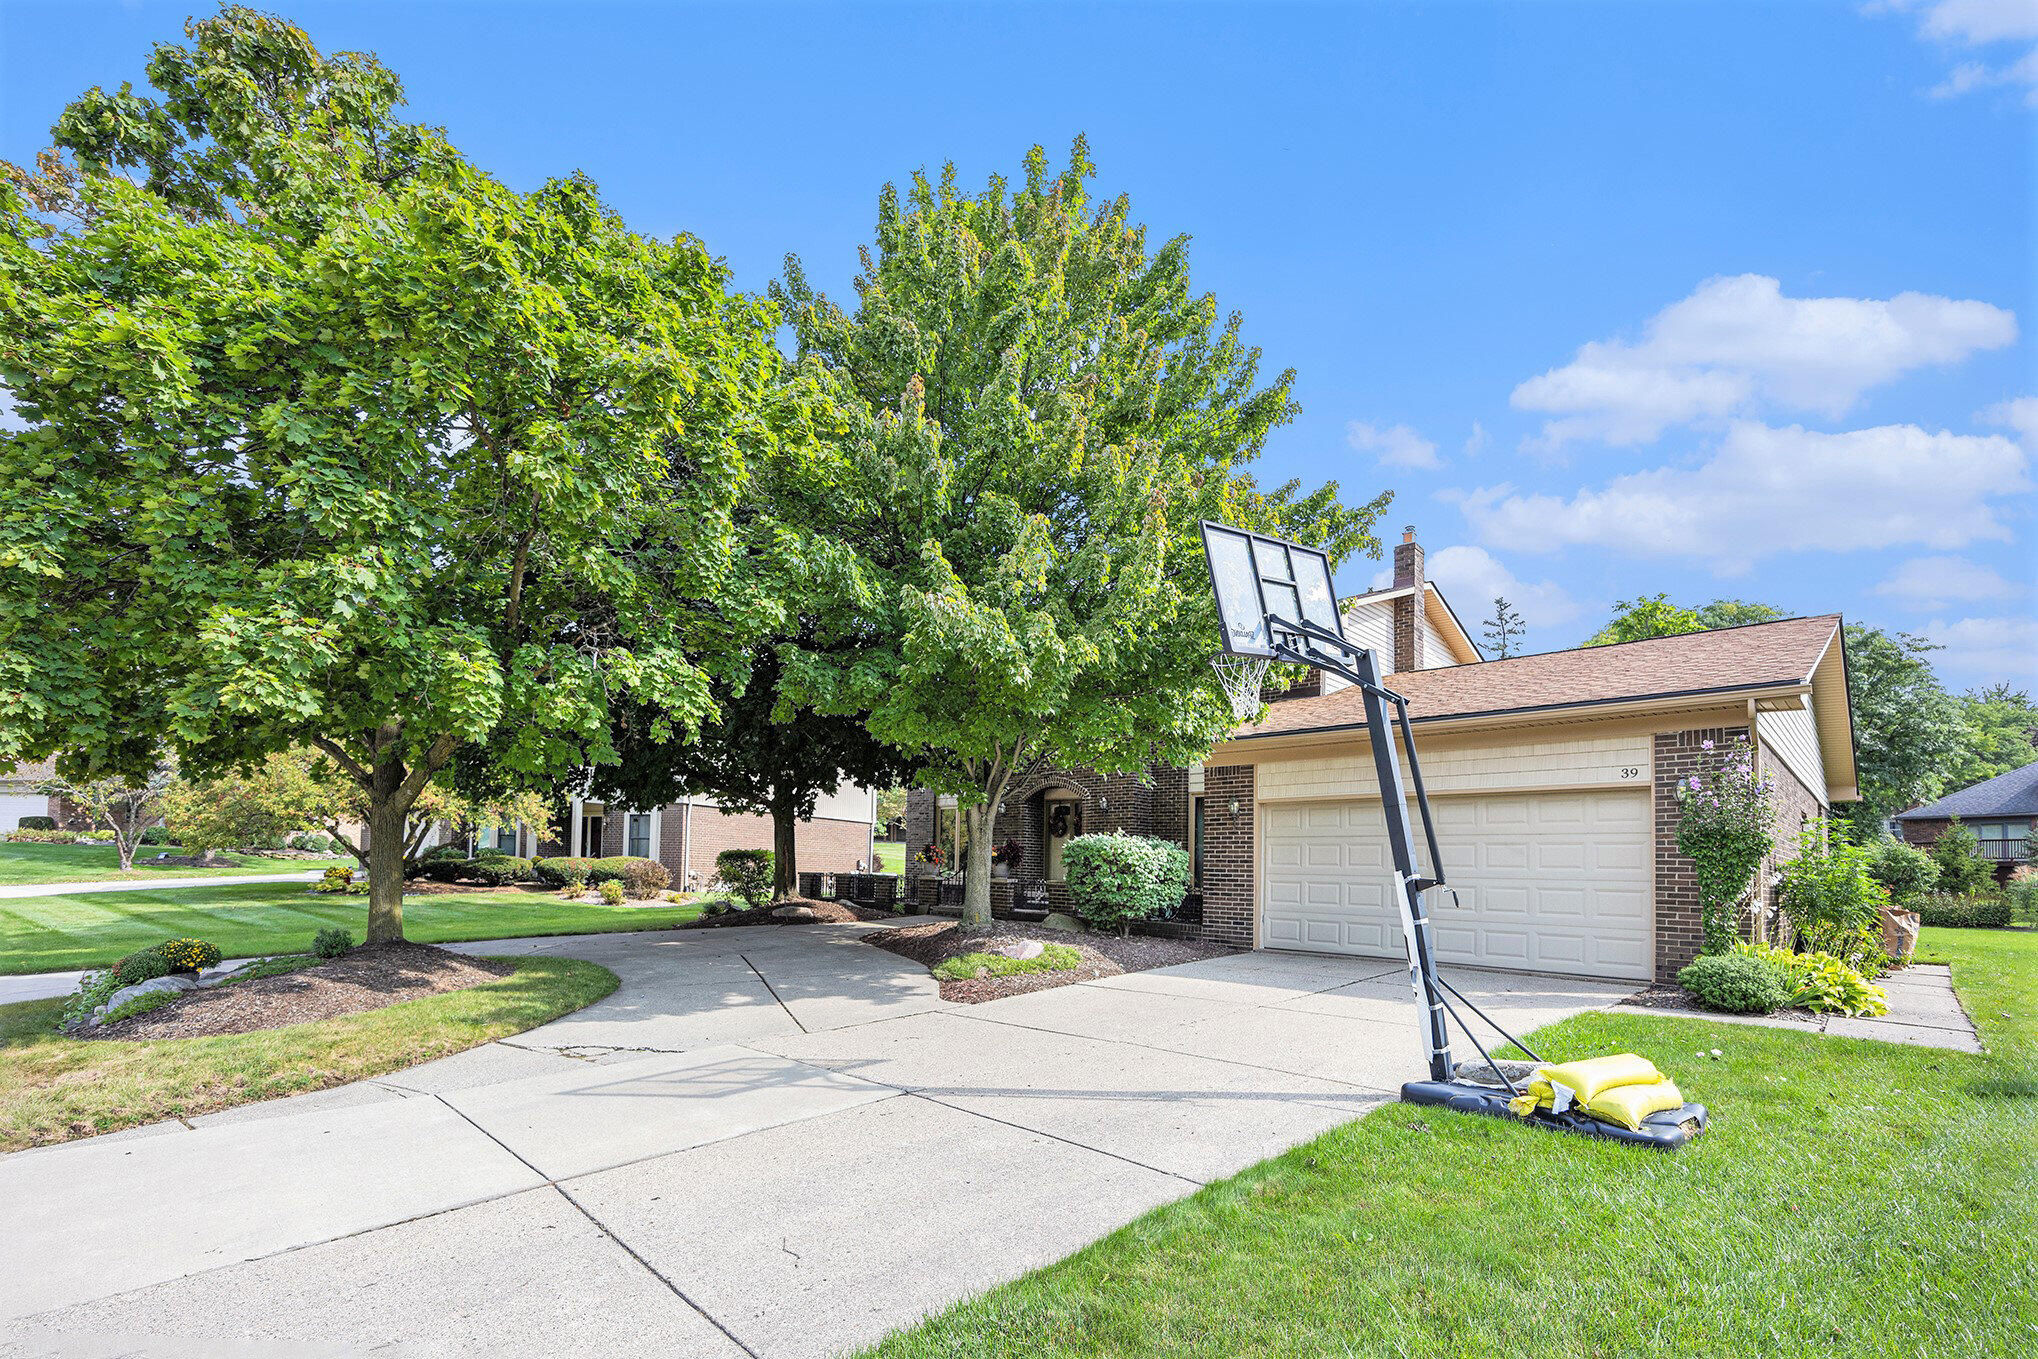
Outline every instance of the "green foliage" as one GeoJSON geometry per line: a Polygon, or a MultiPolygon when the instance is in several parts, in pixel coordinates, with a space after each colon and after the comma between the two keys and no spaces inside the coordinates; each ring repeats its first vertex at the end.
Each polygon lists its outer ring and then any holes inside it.
{"type": "Polygon", "coordinates": [[[1956,701],[1965,730],[1960,747],[1944,770],[1947,789],[1958,789],[1984,781],[2038,760],[2031,733],[2038,728],[2038,707],[2026,692],[2000,684],[1962,694],[1956,701]]]}
{"type": "Polygon", "coordinates": [[[353,948],[353,937],[349,931],[339,927],[327,927],[321,929],[315,934],[311,948],[312,953],[322,959],[330,960],[341,956],[353,948]]]}
{"type": "Polygon", "coordinates": [[[354,869],[343,865],[335,865],[325,869],[319,882],[312,887],[315,892],[330,894],[343,894],[349,892],[354,880],[354,869]]]}
{"type": "Polygon", "coordinates": [[[1522,650],[1522,640],[1525,634],[1525,625],[1521,616],[1505,598],[1497,596],[1494,600],[1494,616],[1483,623],[1483,633],[1490,659],[1506,659],[1522,650]]]}
{"type": "Polygon", "coordinates": [[[468,866],[469,876],[490,886],[503,886],[527,880],[532,876],[533,863],[527,858],[498,854],[476,857],[468,866]]]}
{"type": "Polygon", "coordinates": [[[1767,604],[1730,598],[1721,598],[1702,606],[1696,612],[1706,630],[1779,620],[1789,617],[1786,611],[1767,604]]]}
{"type": "Polygon", "coordinates": [[[84,838],[77,832],[62,830],[19,829],[5,833],[9,842],[24,843],[77,844],[84,838]]]}
{"type": "Polygon", "coordinates": [[[669,887],[671,879],[670,874],[663,864],[649,858],[633,858],[624,868],[621,880],[630,897],[640,900],[654,899],[669,887]]]}
{"type": "Polygon", "coordinates": [[[290,848],[302,851],[316,853],[324,853],[329,851],[333,844],[332,838],[322,833],[308,833],[291,837],[289,842],[290,848]]]}
{"type": "Polygon", "coordinates": [[[1934,891],[1920,897],[1916,906],[1922,925],[1961,928],[2001,928],[2012,924],[2012,903],[2009,895],[1990,892],[1977,894],[1934,891]]]}
{"type": "Polygon", "coordinates": [[[2006,885],[2004,894],[2010,906],[2013,921],[2020,924],[2038,926],[2038,877],[2027,877],[2013,880],[2006,885]]]}
{"type": "Polygon", "coordinates": [[[1887,890],[1893,903],[1901,909],[1910,909],[1910,903],[1937,884],[1939,869],[1927,853],[1887,835],[1878,837],[1870,847],[1866,872],[1887,890]]]}
{"type": "Polygon", "coordinates": [[[78,988],[66,1001],[59,1020],[60,1027],[67,1030],[80,1027],[93,1017],[94,1012],[122,985],[113,969],[86,972],[80,980],[78,988]]]}
{"type": "Polygon", "coordinates": [[[57,829],[57,824],[54,818],[46,815],[29,815],[18,818],[18,827],[22,830],[37,830],[52,831],[57,829]]]}
{"type": "Polygon", "coordinates": [[[971,952],[942,961],[931,970],[939,980],[961,980],[1074,969],[1082,964],[1082,956],[1076,948],[1059,943],[1046,943],[1040,955],[1029,959],[1017,959],[986,952],[971,952]]]}
{"type": "Polygon", "coordinates": [[[1075,913],[1098,927],[1117,925],[1124,934],[1132,921],[1151,918],[1181,905],[1192,871],[1186,850],[1168,840],[1114,834],[1077,836],[1063,847],[1063,863],[1068,890],[1075,913]]]}
{"type": "Polygon", "coordinates": [[[150,991],[131,998],[108,1011],[103,1017],[103,1023],[108,1025],[135,1018],[161,1008],[182,997],[185,993],[173,990],[150,991]]]}
{"type": "Polygon", "coordinates": [[[1773,782],[1755,775],[1752,753],[1745,738],[1738,738],[1727,747],[1717,749],[1711,740],[1704,741],[1698,770],[1676,784],[1681,813],[1677,833],[1679,850],[1694,864],[1701,907],[1702,951],[1707,954],[1725,954],[1733,939],[1733,913],[1757,867],[1773,848],[1772,821],[1773,782]]]}
{"type": "Polygon", "coordinates": [[[1110,771],[1199,758],[1233,723],[1206,666],[1219,638],[1197,522],[1212,517],[1324,545],[1334,561],[1379,548],[1370,530],[1386,499],[1355,509],[1340,505],[1335,488],[1258,490],[1242,470],[1296,410],[1288,371],[1262,385],[1259,354],[1242,340],[1243,321],[1191,286],[1186,237],[1152,246],[1125,198],[1095,198],[1087,146],[1079,138],[1059,173],[1035,147],[1018,179],[993,178],[980,193],[962,192],[952,168],[883,190],[852,311],[814,290],[797,259],[772,291],[796,337],[800,369],[827,389],[833,428],[773,491],[784,571],[810,583],[811,637],[780,646],[785,701],[823,713],[862,714],[877,739],[928,762],[921,784],[961,795],[970,830],[963,919],[976,926],[989,920],[988,819],[1013,778],[1044,763],[1110,771]]]}
{"type": "Polygon", "coordinates": [[[1730,951],[1701,956],[1678,973],[1677,980],[1703,1007],[1727,1013],[1768,1014],[1790,1003],[1790,991],[1780,970],[1760,958],[1730,951]]]}
{"type": "Polygon", "coordinates": [[[468,857],[465,851],[459,845],[451,843],[442,843],[425,849],[419,857],[419,861],[426,863],[444,860],[464,860],[468,857]]]}
{"type": "Polygon", "coordinates": [[[773,856],[770,851],[753,849],[722,850],[716,857],[716,879],[747,907],[754,909],[771,901],[773,878],[773,856]]]}
{"type": "Polygon", "coordinates": [[[538,881],[552,887],[565,887],[571,885],[583,885],[588,881],[595,859],[584,857],[557,856],[535,860],[532,865],[534,874],[538,881]]]}
{"type": "Polygon", "coordinates": [[[1819,1012],[1858,1016],[1887,1014],[1887,993],[1869,982],[1863,973],[1845,959],[1826,952],[1796,953],[1759,943],[1737,943],[1735,952],[1758,959],[1777,970],[1789,991],[1789,1005],[1819,1012]]]}
{"type": "Polygon", "coordinates": [[[1672,604],[1664,593],[1616,602],[1612,619],[1584,642],[1586,646],[1610,645],[1704,630],[1707,626],[1696,611],[1672,604]]]}
{"type": "Polygon", "coordinates": [[[1890,892],[1870,874],[1875,852],[1832,834],[1824,821],[1812,821],[1800,834],[1797,857],[1784,866],[1778,895],[1780,907],[1808,948],[1867,962],[1861,937],[1865,931],[1876,952],[1880,953],[1878,926],[1890,892]]]}
{"type": "Polygon", "coordinates": [[[1994,865],[1979,854],[1979,841],[1974,832],[1954,817],[1928,853],[1939,872],[1935,886],[1943,893],[1969,894],[1987,891],[1994,887],[1994,865]]]}
{"type": "Polygon", "coordinates": [[[222,955],[218,946],[204,940],[192,938],[179,938],[165,941],[154,948],[168,963],[172,971],[179,973],[196,973],[219,963],[222,955]]]}
{"type": "Polygon", "coordinates": [[[110,971],[120,988],[158,977],[169,975],[173,969],[170,961],[155,948],[151,947],[130,953],[114,963],[110,971]]]}
{"type": "Polygon", "coordinates": [[[598,893],[602,902],[611,906],[621,906],[626,898],[626,891],[621,879],[606,879],[599,884],[598,893]]]}
{"type": "Polygon", "coordinates": [[[166,744],[187,772],[203,778],[290,748],[316,747],[371,810],[370,938],[401,938],[401,864],[408,810],[432,779],[448,773],[475,791],[537,785],[609,754],[609,696],[650,701],[685,725],[707,710],[706,658],[738,655],[761,605],[721,591],[745,459],[770,447],[777,362],[769,307],[731,292],[727,269],[696,240],[634,235],[578,175],[516,191],[467,163],[436,129],[400,122],[401,83],[369,55],[322,56],[295,27],[242,8],[190,25],[191,45],[158,47],[147,68],[157,96],[89,91],[56,119],[54,152],[0,184],[0,375],[23,426],[0,434],[0,761],[60,751],[60,768],[140,772],[166,744]]]}
{"type": "Polygon", "coordinates": [[[1889,816],[1937,797],[1946,786],[1945,771],[1955,763],[1969,731],[1956,701],[1946,693],[1930,666],[1929,653],[1938,648],[1921,637],[1849,624],[1845,631],[1849,691],[1854,717],[1861,800],[1847,810],[1862,839],[1871,838],[1889,816]]]}
{"type": "Polygon", "coordinates": [[[140,843],[145,846],[158,846],[177,843],[171,839],[170,834],[167,829],[161,826],[145,829],[140,838],[140,843]]]}

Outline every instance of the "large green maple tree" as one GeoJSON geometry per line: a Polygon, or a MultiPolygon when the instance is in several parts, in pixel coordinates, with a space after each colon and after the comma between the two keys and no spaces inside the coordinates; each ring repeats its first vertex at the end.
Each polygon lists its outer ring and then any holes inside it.
{"type": "Polygon", "coordinates": [[[1295,414],[1289,371],[1261,384],[1259,352],[1242,340],[1240,319],[1191,286],[1186,237],[1151,246],[1125,199],[1094,199],[1087,148],[1079,139],[1059,174],[1035,147],[1017,184],[995,177],[980,193],[961,192],[950,171],[882,192],[875,244],[864,249],[853,312],[816,293],[796,259],[773,290],[796,334],[802,369],[835,394],[838,428],[812,444],[777,496],[781,548],[814,594],[814,640],[781,648],[783,693],[818,712],[862,715],[877,738],[927,761],[921,782],[960,794],[970,832],[964,879],[964,924],[989,922],[989,820],[1008,788],[1051,763],[1119,771],[1200,758],[1232,723],[1206,667],[1219,641],[1197,524],[1208,516],[1323,543],[1336,558],[1379,547],[1370,530],[1387,498],[1353,509],[1339,503],[1334,484],[1303,496],[1293,485],[1262,495],[1242,472],[1272,431],[1295,414]],[[865,631],[869,645],[833,647],[837,634],[865,631]]]}
{"type": "Polygon", "coordinates": [[[230,7],[155,50],[147,70],[156,95],[90,90],[61,114],[52,150],[0,186],[0,376],[27,427],[0,435],[0,760],[56,753],[69,771],[146,770],[167,745],[188,773],[249,766],[273,751],[314,747],[361,790],[369,825],[369,940],[401,939],[401,860],[408,809],[458,758],[496,782],[539,782],[607,753],[610,698],[627,694],[686,725],[710,709],[707,659],[742,643],[751,595],[721,590],[746,456],[771,439],[767,414],[777,366],[767,307],[731,294],[725,270],[692,238],[656,242],[631,233],[578,176],[518,193],[467,163],[438,131],[400,121],[401,84],[370,55],[320,53],[291,25],[230,7]]]}

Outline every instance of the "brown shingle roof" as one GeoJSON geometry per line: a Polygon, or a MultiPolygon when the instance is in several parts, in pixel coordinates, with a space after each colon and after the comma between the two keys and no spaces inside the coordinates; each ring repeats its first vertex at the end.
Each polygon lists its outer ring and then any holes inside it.
{"type": "MultiPolygon", "coordinates": [[[[1434,669],[1392,674],[1385,683],[1408,698],[1410,715],[1414,719],[1458,717],[1805,683],[1841,623],[1839,615],[1825,615],[1434,669]]],[[[1234,740],[1364,724],[1362,697],[1355,687],[1322,695],[1272,703],[1261,722],[1236,730],[1234,740]]]]}

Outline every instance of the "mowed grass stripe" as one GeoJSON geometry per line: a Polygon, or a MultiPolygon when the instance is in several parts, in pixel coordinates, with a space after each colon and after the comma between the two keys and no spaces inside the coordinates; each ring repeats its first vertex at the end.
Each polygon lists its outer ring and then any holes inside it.
{"type": "MultiPolygon", "coordinates": [[[[367,924],[366,900],[359,896],[317,897],[304,884],[290,883],[66,895],[8,900],[0,906],[0,975],[103,967],[127,953],[172,937],[198,937],[216,944],[227,958],[306,950],[318,929],[337,925],[361,940],[367,924]]],[[[405,935],[416,942],[441,943],[483,939],[669,928],[697,917],[696,907],[620,908],[567,902],[544,891],[466,895],[425,895],[405,900],[405,935]]]]}

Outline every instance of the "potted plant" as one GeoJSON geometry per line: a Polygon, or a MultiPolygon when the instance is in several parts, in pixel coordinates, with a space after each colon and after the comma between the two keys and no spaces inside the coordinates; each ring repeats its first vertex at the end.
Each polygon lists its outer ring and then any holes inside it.
{"type": "Polygon", "coordinates": [[[1000,879],[1010,878],[1023,861],[1023,846],[1015,839],[1010,839],[994,849],[991,857],[992,877],[1000,879]]]}

